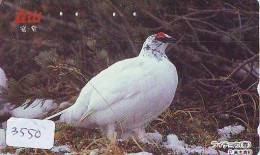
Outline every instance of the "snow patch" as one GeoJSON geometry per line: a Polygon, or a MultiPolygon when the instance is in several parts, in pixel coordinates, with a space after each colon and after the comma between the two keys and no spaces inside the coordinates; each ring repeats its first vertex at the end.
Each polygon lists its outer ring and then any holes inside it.
{"type": "Polygon", "coordinates": [[[4,129],[0,129],[0,150],[5,148],[6,147],[7,147],[5,139],[5,133],[4,129]]]}
{"type": "Polygon", "coordinates": [[[227,155],[227,153],[220,151],[219,152],[214,149],[210,147],[206,148],[207,147],[198,146],[194,145],[190,146],[183,141],[180,141],[176,135],[171,134],[167,136],[167,140],[164,144],[165,147],[169,149],[172,149],[175,153],[180,154],[193,154],[195,153],[202,154],[219,155],[217,154],[223,155],[227,155]]]}
{"type": "Polygon", "coordinates": [[[146,136],[150,138],[158,144],[162,142],[162,135],[158,132],[157,131],[154,133],[146,133],[146,136]]]}
{"type": "Polygon", "coordinates": [[[227,126],[221,129],[218,129],[218,133],[221,137],[217,140],[222,141],[227,140],[231,138],[232,135],[236,135],[240,133],[244,130],[245,130],[245,127],[244,127],[240,125],[237,126],[233,125],[229,125],[231,126],[227,126]]]}
{"type": "Polygon", "coordinates": [[[93,150],[88,154],[91,155],[96,155],[98,150],[93,150]]]}
{"type": "Polygon", "coordinates": [[[77,153],[73,152],[71,153],[64,153],[64,155],[77,155],[77,153]]]}
{"type": "Polygon", "coordinates": [[[51,151],[56,153],[63,152],[71,152],[71,151],[68,145],[63,145],[61,146],[54,146],[51,150],[51,151]]]}
{"type": "Polygon", "coordinates": [[[29,107],[25,108],[27,105],[31,100],[28,99],[23,105],[11,111],[11,115],[14,117],[29,118],[41,118],[47,116],[48,112],[58,107],[58,105],[52,100],[50,100],[36,99],[29,107]]]}
{"type": "Polygon", "coordinates": [[[5,74],[3,70],[0,68],[0,101],[2,101],[1,96],[2,91],[2,87],[6,87],[6,85],[7,79],[5,74]]]}
{"type": "MultiPolygon", "coordinates": [[[[6,87],[6,81],[7,81],[7,79],[5,73],[2,68],[0,68],[0,86],[2,86],[2,87],[6,87]]],[[[0,89],[0,90],[2,90],[0,89]]],[[[0,92],[1,92],[1,91],[0,92]]]]}
{"type": "Polygon", "coordinates": [[[137,153],[127,153],[124,155],[154,155],[152,153],[144,152],[141,152],[137,153]]]}
{"type": "Polygon", "coordinates": [[[12,108],[13,110],[14,106],[15,105],[11,105],[11,103],[6,103],[5,105],[4,103],[3,109],[0,109],[0,116],[3,116],[9,114],[12,108]]]}
{"type": "Polygon", "coordinates": [[[165,143],[165,147],[174,150],[172,151],[176,151],[178,153],[185,153],[186,151],[184,145],[185,147],[185,145],[184,141],[180,141],[176,135],[171,134],[167,136],[167,141],[165,143]]]}
{"type": "Polygon", "coordinates": [[[260,125],[259,123],[257,130],[258,135],[260,138],[260,125]]]}

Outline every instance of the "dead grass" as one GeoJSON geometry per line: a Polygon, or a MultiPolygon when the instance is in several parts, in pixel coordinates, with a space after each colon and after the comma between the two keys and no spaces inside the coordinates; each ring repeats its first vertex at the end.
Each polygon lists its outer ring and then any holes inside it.
{"type": "MultiPolygon", "coordinates": [[[[230,141],[237,141],[248,140],[252,142],[254,151],[258,145],[258,138],[256,132],[256,127],[259,120],[258,112],[259,108],[259,97],[250,90],[246,91],[240,91],[227,96],[223,102],[220,102],[211,106],[215,110],[213,112],[209,112],[206,108],[205,103],[205,99],[200,95],[199,91],[194,89],[194,95],[189,98],[183,98],[180,94],[184,93],[182,92],[177,93],[173,104],[161,115],[147,127],[147,132],[153,132],[157,131],[163,135],[163,140],[166,141],[166,136],[173,133],[177,135],[179,139],[184,140],[186,144],[209,147],[211,142],[218,139],[217,129],[233,124],[238,124],[243,125],[246,129],[244,132],[233,137],[230,141]]],[[[97,150],[97,154],[115,155],[119,155],[125,152],[131,153],[145,151],[152,153],[156,155],[163,154],[175,154],[169,149],[167,149],[161,145],[149,144],[144,144],[136,142],[134,139],[130,138],[122,142],[114,144],[102,136],[99,129],[88,130],[84,129],[79,129],[63,124],[57,124],[55,138],[55,146],[64,145],[68,145],[72,151],[78,154],[88,154],[93,150],[97,150]]],[[[37,154],[41,155],[50,154],[57,154],[50,151],[51,150],[31,149],[22,149],[19,154],[37,154]]],[[[3,151],[6,152],[15,153],[15,149],[12,147],[8,147],[3,151]]]]}

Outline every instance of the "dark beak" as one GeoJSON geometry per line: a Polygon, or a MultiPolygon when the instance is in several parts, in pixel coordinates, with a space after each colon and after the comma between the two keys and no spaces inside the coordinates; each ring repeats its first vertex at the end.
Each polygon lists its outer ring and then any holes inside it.
{"type": "Polygon", "coordinates": [[[156,40],[160,41],[164,43],[174,43],[178,40],[177,39],[172,37],[170,38],[167,37],[163,38],[157,38],[156,40]]]}

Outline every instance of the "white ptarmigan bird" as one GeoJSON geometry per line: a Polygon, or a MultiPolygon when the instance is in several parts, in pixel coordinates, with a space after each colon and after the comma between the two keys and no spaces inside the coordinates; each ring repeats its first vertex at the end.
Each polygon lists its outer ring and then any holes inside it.
{"type": "Polygon", "coordinates": [[[142,142],[146,142],[145,133],[145,128],[148,123],[153,120],[168,108],[173,100],[178,82],[178,75],[175,67],[168,59],[165,53],[165,50],[169,42],[176,41],[168,35],[162,32],[149,36],[144,43],[141,51],[138,57],[123,60],[116,63],[104,70],[94,77],[85,85],[75,103],[70,107],[46,119],[57,120],[79,127],[90,128],[97,126],[101,127],[102,131],[106,134],[107,138],[113,141],[115,136],[114,136],[115,131],[120,138],[126,138],[132,135],[138,140],[142,142]]]}

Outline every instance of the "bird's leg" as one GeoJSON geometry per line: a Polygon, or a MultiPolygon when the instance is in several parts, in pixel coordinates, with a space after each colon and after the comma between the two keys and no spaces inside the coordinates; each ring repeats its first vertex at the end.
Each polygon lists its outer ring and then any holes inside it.
{"type": "Polygon", "coordinates": [[[106,128],[106,133],[105,131],[106,134],[106,136],[114,145],[116,142],[115,127],[115,124],[108,124],[106,128]]]}
{"type": "Polygon", "coordinates": [[[146,133],[144,128],[141,128],[137,130],[133,133],[135,134],[133,135],[136,140],[142,143],[151,143],[147,137],[146,138],[146,133]]]}
{"type": "Polygon", "coordinates": [[[151,144],[158,143],[162,141],[162,139],[161,135],[159,136],[153,136],[154,133],[146,133],[144,128],[140,128],[140,129],[135,130],[134,135],[133,135],[136,140],[142,143],[146,143],[151,144]]]}

